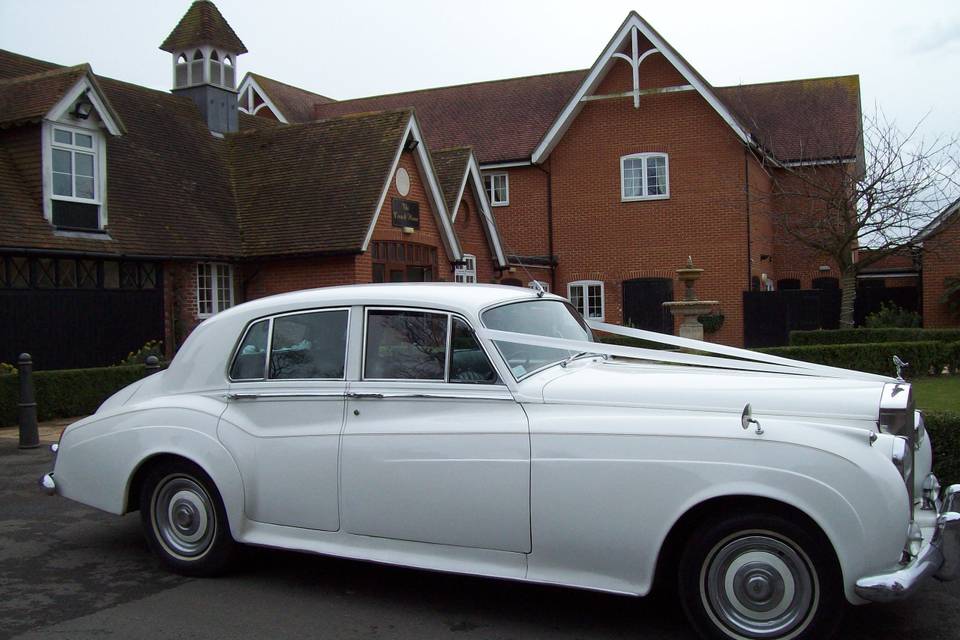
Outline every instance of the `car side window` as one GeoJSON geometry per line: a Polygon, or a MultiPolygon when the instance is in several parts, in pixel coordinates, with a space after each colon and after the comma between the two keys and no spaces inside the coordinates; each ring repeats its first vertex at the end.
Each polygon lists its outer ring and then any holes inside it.
{"type": "Polygon", "coordinates": [[[348,322],[348,312],[344,310],[332,310],[281,316],[274,319],[270,353],[269,379],[340,379],[344,378],[348,322]]]}
{"type": "Polygon", "coordinates": [[[449,375],[449,381],[455,383],[492,384],[498,384],[498,377],[489,360],[477,341],[475,336],[469,325],[461,319],[454,317],[452,327],[449,375]]]}
{"type": "Polygon", "coordinates": [[[364,379],[411,379],[444,381],[445,377],[448,314],[403,310],[369,310],[367,316],[364,379]]]}
{"type": "Polygon", "coordinates": [[[236,353],[230,372],[230,377],[235,380],[248,379],[264,379],[269,324],[269,320],[262,320],[251,325],[236,353]]]}

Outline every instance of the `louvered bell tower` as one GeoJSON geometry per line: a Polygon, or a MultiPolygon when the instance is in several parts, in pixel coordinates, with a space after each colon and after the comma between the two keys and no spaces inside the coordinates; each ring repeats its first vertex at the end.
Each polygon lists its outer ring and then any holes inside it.
{"type": "Polygon", "coordinates": [[[222,133],[238,131],[238,102],[236,89],[237,73],[236,65],[238,56],[247,52],[246,48],[215,5],[208,0],[196,0],[159,48],[172,54],[173,62],[173,93],[191,98],[197,105],[211,132],[222,133]]]}

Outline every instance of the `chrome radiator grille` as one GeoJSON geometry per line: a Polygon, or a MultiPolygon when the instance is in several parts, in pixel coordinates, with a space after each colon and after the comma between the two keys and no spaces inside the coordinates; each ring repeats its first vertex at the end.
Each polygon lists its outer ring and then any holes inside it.
{"type": "Polygon", "coordinates": [[[900,466],[903,474],[912,510],[915,498],[914,493],[914,462],[916,447],[918,443],[915,420],[915,405],[911,385],[907,383],[886,383],[884,387],[880,404],[879,423],[881,430],[892,435],[903,437],[907,440],[905,456],[900,466]]]}

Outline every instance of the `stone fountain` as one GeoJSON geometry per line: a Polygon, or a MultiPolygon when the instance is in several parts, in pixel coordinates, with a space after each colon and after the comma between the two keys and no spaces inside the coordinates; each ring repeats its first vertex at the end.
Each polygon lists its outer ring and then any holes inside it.
{"type": "Polygon", "coordinates": [[[697,299],[694,289],[694,282],[700,278],[704,270],[693,266],[692,256],[688,256],[687,264],[676,271],[679,279],[685,284],[684,299],[679,301],[670,301],[662,304],[675,316],[681,319],[679,336],[699,340],[704,340],[704,328],[698,317],[710,313],[720,305],[719,301],[706,301],[697,299]]]}

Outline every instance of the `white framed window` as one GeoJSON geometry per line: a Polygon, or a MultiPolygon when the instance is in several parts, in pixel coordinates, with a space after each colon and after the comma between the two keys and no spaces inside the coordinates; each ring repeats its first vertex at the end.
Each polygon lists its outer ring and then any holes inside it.
{"type": "Polygon", "coordinates": [[[197,263],[197,315],[201,318],[209,317],[234,305],[233,284],[233,269],[232,265],[220,263],[197,263]]]}
{"type": "Polygon", "coordinates": [[[550,287],[549,283],[544,281],[535,280],[528,282],[527,287],[536,290],[537,288],[537,283],[545,292],[550,293],[550,287]]]}
{"type": "Polygon", "coordinates": [[[489,173],[483,175],[483,181],[486,193],[489,201],[492,206],[504,206],[509,205],[509,177],[507,173],[489,173]]]}
{"type": "Polygon", "coordinates": [[[462,264],[455,267],[455,282],[462,283],[477,283],[476,272],[476,257],[471,254],[464,254],[462,258],[462,264]]]}
{"type": "Polygon", "coordinates": [[[571,303],[586,320],[604,320],[604,286],[602,281],[576,281],[568,284],[568,298],[571,303]]]}
{"type": "Polygon", "coordinates": [[[49,221],[60,230],[101,232],[106,221],[103,209],[103,199],[105,168],[105,140],[100,130],[66,125],[55,122],[45,122],[43,129],[44,194],[46,199],[44,209],[49,221]]]}
{"type": "Polygon", "coordinates": [[[626,201],[661,199],[669,199],[669,170],[668,155],[663,153],[640,153],[623,156],[620,160],[621,174],[621,200],[626,201]]]}

